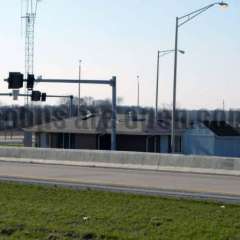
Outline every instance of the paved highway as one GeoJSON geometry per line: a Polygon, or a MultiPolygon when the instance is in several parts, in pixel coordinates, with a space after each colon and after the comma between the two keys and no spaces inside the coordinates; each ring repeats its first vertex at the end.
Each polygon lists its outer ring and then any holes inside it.
{"type": "Polygon", "coordinates": [[[57,184],[69,187],[100,189],[115,191],[120,191],[138,193],[174,196],[191,197],[201,199],[206,199],[210,198],[225,201],[240,202],[240,177],[232,176],[181,173],[175,172],[167,172],[135,170],[100,168],[93,168],[74,166],[36,164],[32,164],[9,162],[0,162],[0,180],[14,181],[31,183],[50,184],[57,184]]]}

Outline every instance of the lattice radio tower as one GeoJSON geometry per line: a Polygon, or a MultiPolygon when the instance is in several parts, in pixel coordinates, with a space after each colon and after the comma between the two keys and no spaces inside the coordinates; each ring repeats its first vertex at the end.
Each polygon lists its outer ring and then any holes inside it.
{"type": "MultiPolygon", "coordinates": [[[[35,25],[37,15],[38,5],[38,4],[40,0],[21,0],[22,7],[22,15],[25,10],[24,16],[23,14],[21,18],[25,20],[25,77],[29,76],[27,75],[29,74],[33,74],[34,72],[34,45],[35,25]]],[[[28,105],[28,97],[26,97],[25,101],[28,105]]],[[[26,87],[25,89],[25,93],[29,93],[26,87]]]]}

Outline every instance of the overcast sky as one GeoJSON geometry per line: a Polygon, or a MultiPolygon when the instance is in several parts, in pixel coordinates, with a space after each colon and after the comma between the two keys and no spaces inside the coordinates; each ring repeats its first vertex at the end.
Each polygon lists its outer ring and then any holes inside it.
{"type": "MultiPolygon", "coordinates": [[[[174,45],[175,18],[213,2],[208,0],[123,0],[119,1],[111,0],[42,0],[39,6],[38,16],[36,24],[35,63],[35,74],[48,78],[78,78],[78,60],[83,59],[83,79],[110,79],[113,75],[117,75],[118,85],[118,95],[124,99],[124,104],[133,105],[137,103],[137,87],[136,76],[140,75],[141,87],[141,105],[146,106],[154,106],[154,102],[156,75],[156,60],[157,50],[171,49],[174,45]]],[[[240,0],[229,0],[230,7],[225,10],[215,7],[181,28],[179,38],[179,48],[185,50],[187,54],[179,56],[178,90],[177,99],[178,105],[183,108],[221,108],[224,99],[227,108],[238,108],[240,103],[239,91],[240,87],[240,0]]],[[[0,54],[0,86],[1,92],[8,92],[7,84],[2,81],[8,76],[8,71],[24,71],[24,36],[21,32],[21,7],[20,0],[1,1],[0,16],[0,54]]],[[[173,65],[173,55],[168,55],[160,60],[160,75],[159,98],[160,105],[170,105],[172,101],[173,65]]],[[[36,88],[51,94],[78,94],[77,86],[71,85],[47,85],[39,84],[36,88]]],[[[91,96],[98,99],[110,98],[111,94],[110,87],[104,87],[84,85],[81,92],[85,96],[91,96]]],[[[0,102],[13,104],[10,98],[1,98],[0,102]]]]}

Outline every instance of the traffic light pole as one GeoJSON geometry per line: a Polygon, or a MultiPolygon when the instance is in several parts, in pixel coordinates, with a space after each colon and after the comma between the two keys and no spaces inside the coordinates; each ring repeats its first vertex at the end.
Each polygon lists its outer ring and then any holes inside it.
{"type": "Polygon", "coordinates": [[[69,98],[70,99],[69,106],[69,117],[73,117],[73,96],[71,95],[67,96],[63,95],[47,95],[47,98],[69,98]]]}
{"type": "Polygon", "coordinates": [[[38,83],[54,83],[73,84],[85,84],[104,85],[108,85],[112,87],[112,113],[111,140],[111,150],[116,150],[117,148],[117,143],[116,139],[117,139],[116,135],[117,121],[117,91],[116,78],[115,76],[110,80],[85,80],[65,79],[36,79],[35,82],[38,83]]]}
{"type": "MultiPolygon", "coordinates": [[[[69,106],[69,117],[72,117],[73,115],[73,96],[71,95],[46,95],[47,98],[68,98],[70,99],[69,106]]],[[[12,93],[0,93],[0,96],[4,96],[8,97],[6,96],[11,97],[15,95],[12,93]]],[[[28,97],[32,95],[29,94],[17,94],[18,97],[28,97]]]]}
{"type": "MultiPolygon", "coordinates": [[[[107,80],[85,80],[77,79],[79,80],[71,79],[34,79],[34,83],[51,83],[78,84],[85,84],[104,85],[108,85],[112,87],[112,124],[111,129],[112,127],[111,134],[111,150],[115,150],[117,149],[116,142],[116,138],[117,118],[117,93],[116,78],[115,76],[111,78],[113,79],[107,80]]],[[[27,82],[33,79],[31,78],[27,79],[23,79],[23,75],[22,74],[17,72],[18,73],[10,73],[9,75],[9,79],[4,80],[8,82],[11,89],[21,88],[23,82],[27,82]],[[16,85],[10,85],[14,82],[13,81],[18,84],[16,88],[16,85]]]]}

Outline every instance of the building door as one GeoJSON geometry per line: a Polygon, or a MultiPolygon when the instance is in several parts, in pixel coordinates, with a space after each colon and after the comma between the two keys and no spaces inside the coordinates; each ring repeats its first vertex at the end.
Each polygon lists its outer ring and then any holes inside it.
{"type": "Polygon", "coordinates": [[[63,148],[66,149],[74,149],[75,147],[75,138],[74,134],[65,133],[64,135],[63,133],[63,148]]]}
{"type": "Polygon", "coordinates": [[[99,147],[100,145],[100,150],[111,150],[111,135],[107,134],[100,136],[99,137],[99,142],[100,140],[99,147]]]}

